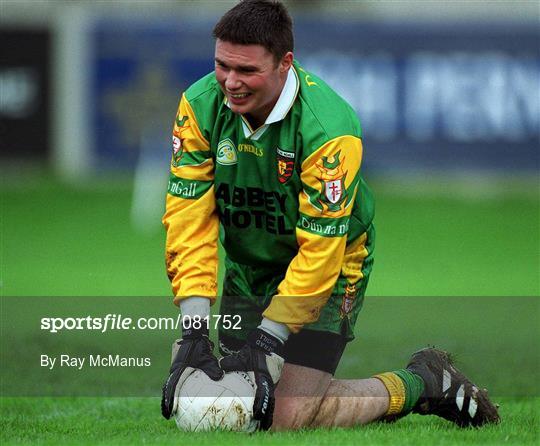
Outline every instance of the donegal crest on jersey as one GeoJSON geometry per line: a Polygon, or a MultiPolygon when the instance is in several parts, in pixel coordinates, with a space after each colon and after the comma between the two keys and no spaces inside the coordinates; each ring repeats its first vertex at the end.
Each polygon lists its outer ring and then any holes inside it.
{"type": "Polygon", "coordinates": [[[327,200],[333,205],[339,202],[340,198],[342,197],[343,187],[343,183],[342,178],[324,183],[325,187],[325,195],[327,200]]]}
{"type": "Polygon", "coordinates": [[[173,167],[179,167],[183,153],[182,140],[182,133],[189,129],[187,123],[189,119],[187,116],[184,116],[180,113],[176,116],[173,130],[172,143],[172,158],[171,163],[173,167]]]}
{"type": "Polygon", "coordinates": [[[282,184],[286,183],[292,175],[294,169],[294,165],[295,153],[291,152],[284,151],[278,148],[277,149],[278,178],[279,182],[282,184]]]}
{"type": "Polygon", "coordinates": [[[347,192],[345,188],[345,181],[347,172],[343,171],[342,163],[340,160],[341,151],[338,151],[334,156],[330,157],[322,156],[321,160],[316,165],[321,173],[320,179],[321,185],[321,192],[319,201],[323,207],[323,214],[328,213],[338,213],[344,211],[343,204],[347,198],[347,192]]]}
{"type": "Polygon", "coordinates": [[[345,291],[343,295],[341,308],[340,309],[340,317],[343,318],[349,315],[353,308],[355,299],[358,291],[355,284],[348,283],[345,288],[345,291]]]}
{"type": "Polygon", "coordinates": [[[182,158],[182,143],[180,138],[176,136],[172,136],[172,145],[173,149],[172,158],[172,162],[171,162],[174,167],[179,167],[181,158],[182,158]]]}

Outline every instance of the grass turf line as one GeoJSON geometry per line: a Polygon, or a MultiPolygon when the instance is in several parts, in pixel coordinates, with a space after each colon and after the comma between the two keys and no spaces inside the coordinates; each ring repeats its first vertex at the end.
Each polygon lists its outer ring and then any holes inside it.
{"type": "Polygon", "coordinates": [[[155,398],[11,398],[2,400],[1,444],[56,444],[60,445],[99,444],[157,444],[162,445],[195,444],[199,446],[246,445],[327,445],[346,444],[377,445],[394,445],[399,438],[399,445],[435,444],[459,444],[478,445],[517,444],[522,445],[535,444],[538,439],[540,398],[504,398],[500,400],[503,421],[500,425],[485,427],[481,429],[461,429],[446,421],[433,417],[410,416],[394,424],[377,423],[348,429],[319,429],[280,433],[258,433],[251,435],[222,432],[206,433],[181,433],[173,422],[164,422],[159,413],[159,400],[155,398]]]}

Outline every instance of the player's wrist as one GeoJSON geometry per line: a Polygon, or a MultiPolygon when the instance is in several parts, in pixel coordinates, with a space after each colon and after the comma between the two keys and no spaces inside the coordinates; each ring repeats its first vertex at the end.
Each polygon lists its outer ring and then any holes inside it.
{"type": "Polygon", "coordinates": [[[257,328],[251,332],[248,336],[247,341],[248,346],[255,349],[260,350],[269,355],[273,353],[283,357],[283,342],[278,338],[259,328],[257,328]]]}
{"type": "Polygon", "coordinates": [[[205,297],[197,297],[188,297],[181,300],[179,305],[181,313],[183,317],[188,318],[200,317],[202,319],[206,318],[210,316],[210,299],[205,297]]]}
{"type": "Polygon", "coordinates": [[[204,336],[209,337],[209,330],[208,325],[205,321],[209,320],[210,312],[210,299],[203,297],[188,297],[180,301],[180,309],[182,317],[182,339],[195,339],[204,336]]]}
{"type": "Polygon", "coordinates": [[[281,341],[281,343],[285,343],[287,340],[291,332],[287,325],[283,323],[277,322],[269,319],[265,317],[262,320],[258,328],[273,336],[281,341]]]}

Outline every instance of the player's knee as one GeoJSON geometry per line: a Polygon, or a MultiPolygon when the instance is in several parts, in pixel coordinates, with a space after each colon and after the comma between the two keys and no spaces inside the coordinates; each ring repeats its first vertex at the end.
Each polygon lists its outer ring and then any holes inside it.
{"type": "Polygon", "coordinates": [[[284,398],[276,398],[276,403],[273,420],[272,430],[278,430],[276,431],[301,429],[310,425],[317,411],[320,402],[318,398],[296,397],[288,397],[284,398]]]}

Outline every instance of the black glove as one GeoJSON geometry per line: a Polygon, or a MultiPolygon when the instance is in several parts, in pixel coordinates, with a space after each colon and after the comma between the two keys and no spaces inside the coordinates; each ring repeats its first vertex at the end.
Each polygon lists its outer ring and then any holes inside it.
{"type": "Polygon", "coordinates": [[[219,363],[224,372],[235,371],[242,371],[250,373],[254,378],[256,389],[253,411],[253,418],[260,421],[259,429],[268,430],[272,425],[275,402],[274,389],[279,380],[284,362],[282,355],[283,344],[280,340],[258,328],[249,334],[246,345],[237,353],[222,358],[219,363]]]}
{"type": "Polygon", "coordinates": [[[200,369],[206,373],[211,379],[216,381],[221,379],[224,373],[219,366],[217,358],[213,355],[213,344],[208,337],[208,329],[196,329],[183,330],[183,338],[178,341],[179,349],[173,361],[169,372],[170,374],[162,389],[162,394],[161,407],[162,415],[169,420],[176,410],[175,403],[175,395],[177,388],[179,389],[185,380],[195,368],[200,369]]]}

